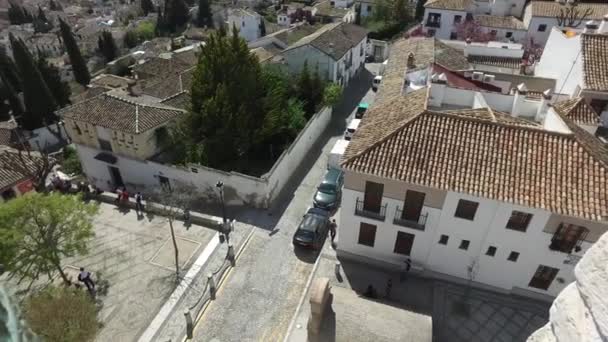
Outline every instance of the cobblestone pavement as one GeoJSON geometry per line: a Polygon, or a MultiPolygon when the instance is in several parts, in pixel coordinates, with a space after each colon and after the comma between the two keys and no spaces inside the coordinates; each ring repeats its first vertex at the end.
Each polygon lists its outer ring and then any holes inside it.
{"type": "Polygon", "coordinates": [[[310,207],[313,194],[326,169],[327,156],[336,140],[341,136],[346,126],[347,120],[362,99],[369,102],[373,101],[373,94],[369,89],[373,76],[365,70],[346,90],[341,104],[334,108],[333,120],[319,146],[311,151],[300,171],[291,181],[293,185],[277,202],[282,208],[274,208],[269,212],[278,218],[273,226],[262,229],[256,229],[239,259],[235,268],[231,271],[217,294],[217,299],[210,304],[195,328],[194,341],[281,341],[285,335],[318,254],[294,249],[291,242],[292,236],[304,213],[310,207]]]}
{"type": "MultiPolygon", "coordinates": [[[[97,341],[133,341],[147,326],[174,288],[175,284],[175,274],[173,260],[173,248],[170,238],[170,230],[166,219],[158,216],[149,216],[138,219],[134,211],[122,212],[112,205],[101,203],[99,215],[94,220],[95,236],[90,244],[89,252],[87,256],[63,260],[65,267],[71,274],[76,274],[78,267],[83,266],[97,277],[109,282],[108,295],[99,297],[104,301],[101,316],[104,326],[97,337],[97,341]]],[[[194,225],[186,229],[181,221],[174,224],[181,252],[180,261],[184,274],[188,267],[216,232],[210,229],[194,225]]]]}

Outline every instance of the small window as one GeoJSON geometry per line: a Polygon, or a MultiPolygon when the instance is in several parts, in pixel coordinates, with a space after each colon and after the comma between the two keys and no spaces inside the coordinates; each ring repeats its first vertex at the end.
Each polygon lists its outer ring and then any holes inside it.
{"type": "Polygon", "coordinates": [[[368,12],[372,12],[372,6],[371,5],[367,5],[367,10],[368,12]]]}
{"type": "Polygon", "coordinates": [[[112,146],[110,142],[106,140],[100,139],[98,139],[99,144],[101,149],[103,150],[112,152],[112,146]]]}
{"type": "Polygon", "coordinates": [[[449,236],[445,235],[441,235],[439,240],[438,243],[443,245],[447,245],[448,244],[449,236]]]}
{"type": "Polygon", "coordinates": [[[457,32],[451,32],[450,35],[450,40],[457,40],[457,32]]]}
{"type": "Polygon", "coordinates": [[[540,24],[538,27],[538,32],[545,32],[547,28],[547,25],[545,24],[540,24]]]}
{"type": "Polygon", "coordinates": [[[468,250],[470,243],[470,241],[468,240],[462,240],[460,245],[459,248],[459,249],[468,250]]]}
{"type": "Polygon", "coordinates": [[[506,228],[523,232],[525,232],[532,218],[532,214],[527,213],[518,211],[512,211],[511,217],[507,223],[506,228]]]}
{"type": "Polygon", "coordinates": [[[509,255],[508,258],[509,261],[515,262],[517,261],[520,254],[520,253],[512,251],[509,255]]]}
{"type": "Polygon", "coordinates": [[[506,33],[505,37],[507,38],[511,38],[513,36],[513,32],[506,32],[506,33]]]}
{"type": "Polygon", "coordinates": [[[539,265],[528,286],[533,287],[539,289],[546,290],[549,288],[556,276],[559,271],[560,270],[549,266],[539,265]]]}
{"type": "Polygon", "coordinates": [[[166,191],[171,191],[171,187],[170,182],[168,177],[162,176],[159,175],[159,182],[162,189],[166,191]]]}
{"type": "Polygon", "coordinates": [[[478,203],[466,200],[461,199],[458,204],[457,209],[456,207],[455,217],[461,218],[469,220],[474,220],[475,215],[478,207],[478,203]]]}
{"type": "Polygon", "coordinates": [[[362,222],[360,225],[360,229],[359,234],[358,243],[364,245],[371,247],[374,247],[375,241],[376,230],[376,226],[362,222]]]}
{"type": "Polygon", "coordinates": [[[454,23],[457,24],[461,22],[462,18],[462,16],[460,15],[455,15],[454,18],[454,23]]]}
{"type": "Polygon", "coordinates": [[[489,246],[486,252],[486,255],[491,256],[495,256],[497,249],[495,246],[489,246]]]}

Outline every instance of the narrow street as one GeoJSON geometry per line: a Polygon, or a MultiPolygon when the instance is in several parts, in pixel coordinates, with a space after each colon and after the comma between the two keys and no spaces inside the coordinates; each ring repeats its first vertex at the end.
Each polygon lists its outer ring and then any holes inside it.
{"type": "Polygon", "coordinates": [[[218,291],[216,300],[211,303],[195,327],[193,341],[282,341],[290,323],[313,268],[318,253],[294,250],[291,239],[303,215],[312,204],[312,197],[326,169],[327,163],[327,156],[335,142],[341,137],[349,118],[360,101],[373,102],[374,93],[369,89],[374,75],[365,69],[345,90],[342,101],[334,110],[332,121],[318,147],[313,149],[301,169],[301,174],[296,174],[290,182],[292,186],[282,194],[268,214],[279,216],[276,226],[266,229],[259,228],[254,233],[237,261],[237,265],[228,275],[218,291]]]}

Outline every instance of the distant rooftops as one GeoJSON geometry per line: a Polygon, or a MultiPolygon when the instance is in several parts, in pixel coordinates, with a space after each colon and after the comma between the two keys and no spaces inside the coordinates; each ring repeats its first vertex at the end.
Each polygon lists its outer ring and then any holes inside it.
{"type": "Polygon", "coordinates": [[[358,44],[367,36],[368,31],[360,26],[342,22],[328,24],[315,32],[307,36],[302,38],[287,48],[286,51],[306,45],[310,45],[322,52],[330,56],[335,60],[339,60],[345,53],[358,44]]]}
{"type": "Polygon", "coordinates": [[[444,9],[451,10],[465,11],[473,5],[473,0],[428,0],[424,6],[426,8],[444,9]]]}

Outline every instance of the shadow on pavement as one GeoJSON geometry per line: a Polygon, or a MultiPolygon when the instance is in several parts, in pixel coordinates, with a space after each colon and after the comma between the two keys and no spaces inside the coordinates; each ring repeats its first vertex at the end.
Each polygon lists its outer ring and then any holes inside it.
{"type": "Polygon", "coordinates": [[[320,253],[320,251],[316,250],[308,249],[296,246],[294,246],[294,253],[299,260],[305,262],[305,263],[314,264],[316,260],[320,253]]]}

